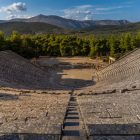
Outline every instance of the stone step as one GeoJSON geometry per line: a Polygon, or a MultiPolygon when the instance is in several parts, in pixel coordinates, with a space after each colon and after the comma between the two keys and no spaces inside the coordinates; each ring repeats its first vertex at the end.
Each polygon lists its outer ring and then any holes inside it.
{"type": "Polygon", "coordinates": [[[86,137],[78,136],[68,136],[70,137],[65,136],[61,139],[64,140],[86,140],[86,137]]]}
{"type": "Polygon", "coordinates": [[[80,122],[80,119],[78,107],[77,101],[76,97],[71,97],[67,108],[67,113],[65,117],[65,120],[63,126],[64,129],[62,131],[62,140],[85,140],[85,136],[84,138],[83,135],[81,137],[81,131],[82,133],[81,129],[82,129],[80,122]]]}

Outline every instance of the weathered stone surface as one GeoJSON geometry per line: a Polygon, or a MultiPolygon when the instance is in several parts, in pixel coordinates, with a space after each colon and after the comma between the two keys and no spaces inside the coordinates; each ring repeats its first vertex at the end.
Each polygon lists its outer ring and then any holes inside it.
{"type": "MultiPolygon", "coordinates": [[[[65,68],[65,63],[59,67],[59,73],[56,65],[54,69],[46,70],[50,75],[50,82],[43,71],[39,68],[33,65],[26,60],[12,53],[6,52],[0,52],[0,85],[9,85],[13,87],[34,87],[38,88],[47,87],[49,82],[54,86],[49,90],[31,90],[33,91],[25,90],[18,90],[14,89],[10,91],[8,88],[1,90],[0,95],[0,140],[12,140],[10,139],[19,140],[31,140],[60,139],[62,127],[70,94],[77,95],[77,90],[75,93],[74,89],[81,88],[78,92],[78,103],[82,120],[83,127],[86,128],[89,138],[95,140],[140,140],[140,75],[139,73],[140,69],[140,49],[136,50],[113,64],[98,72],[97,75],[99,81],[93,86],[88,84],[87,80],[71,80],[74,76],[62,80],[62,75],[68,75],[61,71],[65,68]],[[17,73],[13,72],[17,71],[17,73]],[[55,87],[57,87],[55,91],[55,87]]],[[[44,59],[42,65],[47,65],[48,62],[44,59]]],[[[75,64],[71,65],[75,67],[75,64]]]]}
{"type": "Polygon", "coordinates": [[[55,135],[41,134],[6,134],[1,136],[0,134],[0,140],[60,140],[61,136],[59,135],[55,135]]]}
{"type": "Polygon", "coordinates": [[[139,140],[140,138],[140,136],[93,136],[88,139],[90,140],[139,140]]]}
{"type": "Polygon", "coordinates": [[[89,135],[140,135],[140,118],[139,120],[140,112],[140,102],[139,104],[140,96],[139,91],[135,92],[131,91],[130,93],[120,93],[120,92],[112,94],[89,95],[82,96],[78,96],[78,100],[82,115],[83,115],[84,121],[86,125],[89,135]]]}
{"type": "Polygon", "coordinates": [[[31,62],[27,60],[20,56],[16,54],[11,51],[1,51],[0,54],[0,86],[16,87],[25,88],[47,88],[49,85],[49,77],[46,72],[45,72],[38,67],[30,63],[31,62]]]}
{"type": "Polygon", "coordinates": [[[5,100],[4,95],[0,97],[0,136],[1,134],[0,140],[4,138],[7,139],[13,138],[18,140],[23,139],[32,139],[38,140],[42,139],[43,140],[47,138],[48,139],[54,139],[52,138],[58,139],[60,138],[61,132],[62,127],[68,102],[69,100],[69,94],[63,95],[65,94],[59,95],[43,94],[31,93],[33,94],[28,94],[28,96],[22,96],[22,94],[19,94],[15,95],[19,98],[13,98],[14,95],[10,94],[12,95],[7,99],[9,100],[5,100]]]}

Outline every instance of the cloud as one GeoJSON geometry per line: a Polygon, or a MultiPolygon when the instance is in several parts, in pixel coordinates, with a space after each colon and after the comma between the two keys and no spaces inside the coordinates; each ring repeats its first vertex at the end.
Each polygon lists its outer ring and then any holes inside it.
{"type": "Polygon", "coordinates": [[[110,7],[105,7],[95,8],[96,11],[112,11],[125,8],[130,7],[132,6],[129,5],[122,5],[118,6],[110,7]]]}
{"type": "Polygon", "coordinates": [[[94,16],[95,15],[99,15],[112,14],[119,13],[121,9],[126,8],[132,7],[131,4],[133,3],[122,3],[122,5],[119,5],[107,7],[103,7],[98,5],[99,6],[95,5],[84,5],[76,6],[71,8],[65,9],[63,11],[64,16],[62,17],[66,18],[78,20],[93,20],[94,16]]]}
{"type": "Polygon", "coordinates": [[[80,5],[82,6],[78,6],[63,10],[64,14],[64,17],[67,18],[79,20],[91,20],[92,18],[93,12],[92,8],[94,7],[91,5],[80,5]]]}
{"type": "Polygon", "coordinates": [[[27,18],[30,16],[26,15],[22,15],[19,13],[27,11],[26,3],[18,2],[14,3],[10,5],[6,6],[0,8],[0,13],[4,13],[8,16],[6,16],[7,19],[20,18],[27,18]]]}
{"type": "Polygon", "coordinates": [[[25,19],[23,18],[31,18],[33,16],[25,15],[21,15],[15,14],[11,14],[6,17],[9,21],[9,19],[21,18],[25,19]]]}
{"type": "Polygon", "coordinates": [[[26,11],[27,10],[26,5],[27,4],[20,2],[16,2],[18,3],[14,3],[10,5],[3,7],[0,8],[0,13],[5,13],[5,12],[9,14],[17,12],[26,11]]]}
{"type": "Polygon", "coordinates": [[[74,7],[76,8],[83,9],[92,8],[94,6],[92,5],[81,5],[79,6],[74,7]]]}

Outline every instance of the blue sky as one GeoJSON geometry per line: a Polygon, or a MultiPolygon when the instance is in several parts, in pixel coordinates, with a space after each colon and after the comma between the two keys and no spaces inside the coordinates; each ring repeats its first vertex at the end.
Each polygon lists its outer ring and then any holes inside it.
{"type": "Polygon", "coordinates": [[[91,19],[95,20],[112,19],[116,20],[121,19],[126,19],[133,22],[138,21],[140,21],[140,0],[0,0],[0,19],[22,18],[28,18],[39,14],[50,15],[56,15],[68,18],[79,20],[91,20],[91,19]]]}

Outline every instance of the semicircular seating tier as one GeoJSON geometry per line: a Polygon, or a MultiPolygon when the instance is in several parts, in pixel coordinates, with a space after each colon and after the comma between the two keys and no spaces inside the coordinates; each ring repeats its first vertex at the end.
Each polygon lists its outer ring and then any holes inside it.
{"type": "Polygon", "coordinates": [[[138,84],[140,82],[136,82],[140,80],[140,49],[135,49],[134,51],[130,52],[112,64],[97,72],[95,76],[96,78],[96,84],[95,88],[104,87],[102,86],[114,87],[118,87],[118,88],[127,86],[127,85],[129,86],[134,83],[138,84]]]}
{"type": "Polygon", "coordinates": [[[45,88],[49,87],[49,77],[46,73],[46,72],[31,63],[30,62],[30,61],[25,59],[22,57],[11,51],[1,51],[0,54],[0,84],[1,86],[5,86],[21,88],[45,88]]]}

